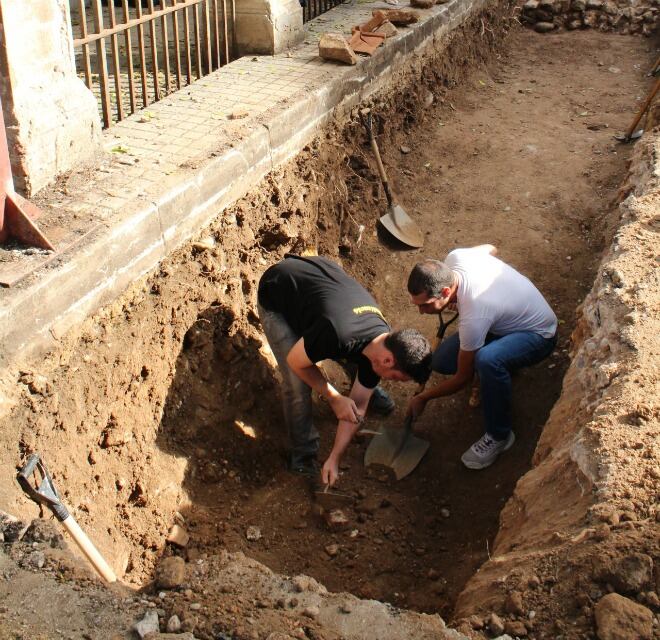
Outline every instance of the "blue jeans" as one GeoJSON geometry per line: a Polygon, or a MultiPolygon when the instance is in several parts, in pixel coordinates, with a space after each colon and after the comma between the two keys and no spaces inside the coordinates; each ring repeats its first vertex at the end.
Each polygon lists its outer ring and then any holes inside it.
{"type": "MultiPolygon", "coordinates": [[[[555,347],[557,340],[556,336],[548,339],[532,332],[516,332],[503,336],[488,334],[485,345],[475,353],[475,371],[479,377],[486,432],[496,440],[505,440],[511,431],[511,398],[512,392],[511,373],[520,368],[533,365],[548,357],[555,347]]],[[[450,376],[456,373],[459,348],[459,337],[457,332],[442,342],[433,354],[432,370],[450,376]]]]}
{"type": "Polygon", "coordinates": [[[295,465],[310,457],[316,457],[319,447],[319,434],[313,424],[312,409],[311,388],[296,375],[289,367],[286,360],[288,353],[300,338],[291,328],[281,314],[267,310],[258,304],[259,317],[270,346],[278,364],[282,378],[282,400],[284,417],[288,435],[290,454],[290,464],[295,465]]]}

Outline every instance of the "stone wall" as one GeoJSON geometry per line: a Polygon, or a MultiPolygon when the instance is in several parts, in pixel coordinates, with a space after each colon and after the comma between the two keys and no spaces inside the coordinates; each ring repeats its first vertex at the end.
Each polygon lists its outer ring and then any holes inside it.
{"type": "Polygon", "coordinates": [[[615,31],[622,34],[642,34],[649,37],[657,28],[660,12],[660,2],[656,0],[632,0],[628,3],[621,0],[527,0],[522,7],[522,21],[540,32],[547,32],[562,28],[571,30],[587,28],[595,28],[601,31],[615,31]]]}
{"type": "Polygon", "coordinates": [[[29,196],[53,180],[59,174],[89,159],[101,146],[101,125],[95,98],[76,75],[68,10],[68,0],[32,0],[28,2],[12,0],[0,0],[0,94],[7,132],[9,151],[16,189],[29,196]]]}

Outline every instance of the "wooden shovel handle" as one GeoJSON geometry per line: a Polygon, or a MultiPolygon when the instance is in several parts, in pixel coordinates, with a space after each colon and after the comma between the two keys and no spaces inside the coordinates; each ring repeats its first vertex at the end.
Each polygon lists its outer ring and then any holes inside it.
{"type": "Polygon", "coordinates": [[[79,526],[73,517],[69,515],[66,519],[62,521],[62,524],[74,540],[86,557],[98,572],[108,583],[112,583],[116,582],[117,578],[114,572],[101,555],[93,544],[79,526]]]}
{"type": "Polygon", "coordinates": [[[660,78],[658,78],[655,83],[654,87],[652,88],[643,104],[633,122],[626,133],[626,139],[630,140],[639,122],[653,100],[655,96],[660,88],[660,78]]]}

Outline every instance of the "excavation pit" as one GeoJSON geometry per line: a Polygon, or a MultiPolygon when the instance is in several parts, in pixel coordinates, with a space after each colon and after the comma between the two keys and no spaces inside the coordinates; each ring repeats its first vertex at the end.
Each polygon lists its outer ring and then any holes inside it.
{"type": "MultiPolygon", "coordinates": [[[[376,113],[385,161],[398,198],[426,233],[425,249],[409,253],[377,233],[375,224],[384,200],[366,139],[355,116],[335,125],[285,167],[272,173],[259,188],[222,214],[194,243],[183,247],[123,297],[75,330],[57,351],[18,373],[20,393],[1,431],[5,451],[15,452],[17,430],[21,454],[39,450],[48,462],[66,501],[128,585],[139,589],[169,615],[196,602],[196,637],[267,638],[274,622],[261,617],[266,610],[298,611],[289,594],[282,602],[250,599],[250,584],[220,583],[209,567],[226,566],[228,553],[241,552],[281,575],[309,575],[328,589],[454,620],[459,593],[493,553],[502,509],[531,467],[538,440],[559,396],[571,355],[576,309],[594,283],[602,254],[617,226],[615,199],[624,180],[631,151],[611,138],[628,124],[632,98],[646,86],[642,73],[652,58],[650,42],[632,37],[583,32],[542,35],[517,28],[484,65],[465,42],[454,43],[452,63],[471,67],[444,85],[425,67],[420,80],[370,103],[376,113]],[[545,295],[561,321],[557,351],[543,363],[520,372],[514,379],[514,423],[517,445],[487,470],[473,473],[460,465],[460,454],[483,433],[480,409],[468,406],[469,390],[429,405],[419,427],[432,446],[415,473],[401,482],[362,464],[367,439],[353,442],[343,461],[340,487],[354,497],[345,529],[330,532],[316,510],[308,482],[286,473],[277,374],[255,312],[256,281],[265,268],[289,251],[314,250],[337,259],[372,291],[392,323],[435,334],[434,320],[418,315],[404,291],[409,269],[422,256],[443,257],[452,247],[497,244],[500,256],[530,278],[545,295]],[[186,558],[190,576],[160,602],[153,574],[165,555],[186,558]],[[175,523],[191,536],[185,547],[166,543],[165,538],[175,523]]],[[[368,414],[369,427],[401,425],[411,385],[386,384],[398,406],[389,418],[368,414]]],[[[315,418],[326,454],[334,435],[335,420],[326,404],[315,401],[315,418]]],[[[305,637],[333,638],[312,610],[298,612],[305,637]]],[[[588,491],[562,508],[577,514],[589,509],[588,491]]],[[[549,637],[553,613],[538,612],[539,637],[549,637]]],[[[345,390],[349,382],[339,367],[327,366],[328,375],[345,390]]],[[[592,620],[575,615],[577,633],[591,633],[592,620]]],[[[548,513],[561,512],[560,496],[548,495],[548,513]]],[[[24,514],[31,510],[15,493],[10,495],[24,514]]]]}

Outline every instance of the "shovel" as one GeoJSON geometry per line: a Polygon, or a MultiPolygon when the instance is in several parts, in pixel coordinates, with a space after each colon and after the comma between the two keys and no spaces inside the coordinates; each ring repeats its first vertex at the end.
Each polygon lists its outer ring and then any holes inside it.
{"type": "Polygon", "coordinates": [[[115,573],[100,554],[96,548],[79,526],[61,501],[50,476],[43,462],[38,454],[32,454],[17,475],[17,479],[21,487],[28,495],[34,501],[49,508],[72,537],[87,558],[102,577],[109,583],[114,583],[117,579],[115,573]],[[30,476],[38,471],[41,477],[39,484],[35,488],[30,481],[30,476]]]}
{"type": "Polygon", "coordinates": [[[388,212],[380,218],[380,222],[389,233],[404,244],[413,248],[419,248],[423,246],[424,242],[423,234],[417,225],[408,215],[401,206],[395,203],[393,199],[372,126],[371,112],[363,113],[363,122],[368,133],[372,149],[376,158],[379,173],[386,195],[388,206],[388,212]]]}
{"type": "Polygon", "coordinates": [[[658,78],[649,93],[632,123],[624,135],[618,135],[614,138],[621,142],[630,142],[641,137],[644,131],[643,129],[636,130],[637,126],[651,104],[660,87],[660,78],[658,78]]]}
{"type": "Polygon", "coordinates": [[[429,442],[414,435],[412,430],[413,418],[410,414],[405,420],[403,429],[389,428],[383,428],[378,436],[372,440],[365,454],[365,467],[375,464],[390,467],[393,471],[397,480],[400,480],[412,472],[417,466],[429,448],[429,442]]]}
{"type": "MultiPolygon", "coordinates": [[[[428,450],[431,443],[414,435],[412,431],[413,418],[410,414],[405,420],[403,429],[389,428],[382,428],[370,442],[365,453],[364,464],[368,466],[375,464],[391,467],[398,481],[414,470],[428,450]]],[[[445,321],[442,314],[439,315],[439,326],[433,346],[434,351],[443,339],[447,328],[459,317],[456,311],[449,320],[445,321]]]]}

